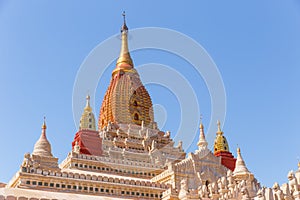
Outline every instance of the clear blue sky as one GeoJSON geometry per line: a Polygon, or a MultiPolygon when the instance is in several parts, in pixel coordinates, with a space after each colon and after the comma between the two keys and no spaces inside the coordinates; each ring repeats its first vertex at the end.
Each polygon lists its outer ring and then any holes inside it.
{"type": "MultiPolygon", "coordinates": [[[[84,59],[94,47],[107,38],[119,32],[122,21],[121,14],[124,9],[127,13],[128,28],[136,28],[153,26],[173,29],[183,33],[194,39],[204,47],[218,66],[225,85],[227,100],[227,117],[223,128],[231,149],[234,155],[237,144],[241,147],[243,156],[249,169],[263,185],[271,186],[274,182],[285,183],[288,171],[297,167],[297,159],[300,155],[299,145],[300,137],[299,131],[300,95],[299,91],[300,79],[300,4],[299,0],[235,1],[193,1],[178,3],[174,1],[124,1],[55,1],[51,0],[39,1],[11,1],[0,0],[0,90],[2,94],[0,101],[1,114],[0,121],[1,144],[0,149],[0,182],[7,182],[19,168],[25,152],[31,152],[40,134],[43,116],[47,115],[48,137],[52,145],[53,154],[62,161],[71,149],[71,142],[76,132],[72,111],[72,99],[73,85],[79,68],[84,59]]],[[[145,52],[137,52],[132,55],[136,65],[152,62],[167,64],[171,66],[184,65],[183,61],[163,52],[145,52]]],[[[155,86],[149,86],[149,91],[154,103],[165,105],[168,111],[168,106],[177,106],[171,93],[155,86]],[[163,91],[167,98],[160,98],[163,91]]],[[[209,123],[210,108],[209,95],[204,84],[193,86],[199,90],[197,94],[201,102],[205,125],[209,123]]],[[[111,66],[96,93],[96,102],[95,115],[98,116],[100,105],[110,77],[111,66]]],[[[174,132],[178,126],[179,119],[172,115],[163,128],[174,132]]],[[[193,83],[193,72],[185,69],[183,73],[193,83]]]]}

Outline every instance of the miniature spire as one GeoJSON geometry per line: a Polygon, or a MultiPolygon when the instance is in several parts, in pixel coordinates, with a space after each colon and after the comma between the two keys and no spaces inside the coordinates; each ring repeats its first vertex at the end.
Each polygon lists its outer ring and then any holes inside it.
{"type": "Polygon", "coordinates": [[[46,125],[46,117],[44,115],[44,121],[42,126],[42,130],[46,130],[47,126],[46,125]]]}
{"type": "Polygon", "coordinates": [[[84,111],[81,117],[80,121],[80,125],[79,129],[81,130],[85,129],[86,130],[96,130],[95,119],[94,115],[92,111],[92,109],[90,105],[90,97],[91,96],[87,95],[86,100],[86,105],[84,109],[84,111]]]}
{"type": "Polygon", "coordinates": [[[222,134],[223,132],[221,130],[221,124],[219,120],[217,122],[218,129],[217,133],[222,134]]]}
{"type": "Polygon", "coordinates": [[[202,122],[203,117],[204,116],[200,115],[200,130],[204,128],[202,122]]]}
{"type": "Polygon", "coordinates": [[[46,125],[45,118],[44,116],[44,121],[42,127],[42,131],[41,135],[39,139],[34,146],[34,149],[32,154],[41,156],[52,157],[51,148],[51,146],[48,140],[47,141],[46,132],[46,125]]]}
{"type": "Polygon", "coordinates": [[[199,149],[203,149],[207,148],[208,143],[207,142],[205,138],[204,129],[204,127],[202,123],[202,116],[200,116],[200,123],[199,130],[200,128],[199,140],[197,144],[197,147],[198,145],[199,149]]]}
{"type": "Polygon", "coordinates": [[[125,13],[124,11],[123,14],[123,19],[124,21],[121,30],[122,39],[122,43],[121,48],[120,55],[117,61],[117,68],[131,69],[133,66],[133,62],[130,55],[128,48],[128,28],[126,24],[125,13]]]}
{"type": "Polygon", "coordinates": [[[233,172],[233,174],[241,174],[250,173],[246,166],[244,161],[241,155],[241,151],[240,148],[237,148],[237,158],[235,168],[233,172]]]}
{"type": "Polygon", "coordinates": [[[90,111],[91,113],[92,109],[90,106],[90,97],[91,96],[87,95],[86,100],[86,105],[84,109],[84,110],[89,111],[90,111]]]}

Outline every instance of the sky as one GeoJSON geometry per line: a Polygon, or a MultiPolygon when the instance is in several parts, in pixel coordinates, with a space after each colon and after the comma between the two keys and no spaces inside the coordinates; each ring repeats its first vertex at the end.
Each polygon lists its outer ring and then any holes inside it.
{"type": "MultiPolygon", "coordinates": [[[[0,131],[1,135],[0,156],[0,182],[8,182],[18,170],[25,152],[32,152],[34,144],[40,135],[43,116],[47,119],[47,136],[52,146],[52,151],[61,163],[71,149],[71,143],[77,130],[72,106],[74,86],[80,67],[89,54],[103,41],[120,33],[122,22],[121,14],[125,9],[128,28],[159,27],[177,31],[191,38],[204,48],[216,65],[222,79],[226,93],[226,119],[222,122],[224,134],[227,138],[231,151],[235,156],[237,145],[241,148],[242,154],[248,168],[262,184],[271,187],[276,180],[281,184],[287,182],[287,173],[291,170],[297,170],[297,165],[300,155],[299,145],[300,137],[299,131],[300,95],[299,91],[300,81],[300,2],[296,0],[288,0],[214,1],[149,1],[82,1],[76,0],[56,1],[52,0],[36,1],[31,0],[23,1],[0,0],[0,90],[2,94],[0,101],[0,131]]],[[[177,55],[159,50],[144,49],[131,54],[137,70],[147,63],[159,63],[167,66],[180,74],[191,86],[198,101],[205,127],[216,122],[211,122],[212,109],[210,93],[204,80],[188,62],[177,55]]],[[[169,88],[156,83],[146,85],[157,111],[155,116],[162,131],[170,130],[174,137],[181,122],[181,108],[177,94],[169,88]]],[[[102,100],[109,83],[114,64],[110,64],[100,78],[96,90],[91,92],[93,97],[94,112],[97,117],[102,100]]],[[[186,151],[196,150],[197,135],[195,141],[186,151]]],[[[117,58],[119,52],[112,48],[108,48],[107,52],[115,53],[117,58]]],[[[173,81],[173,76],[165,76],[167,80],[173,81]]],[[[83,109],[85,102],[84,95],[81,100],[83,109]]],[[[99,55],[100,64],[104,55],[99,55]]],[[[133,34],[128,43],[135,39],[133,34]]]]}

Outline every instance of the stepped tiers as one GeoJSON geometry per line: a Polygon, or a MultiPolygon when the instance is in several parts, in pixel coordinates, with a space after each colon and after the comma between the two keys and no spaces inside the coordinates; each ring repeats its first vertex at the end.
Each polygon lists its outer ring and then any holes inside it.
{"type": "Polygon", "coordinates": [[[121,52],[112,75],[111,81],[104,98],[100,111],[97,128],[93,111],[90,105],[90,96],[86,96],[86,103],[80,121],[79,129],[75,135],[71,149],[66,158],[58,166],[58,159],[52,155],[51,145],[46,136],[47,129],[45,119],[42,128],[42,132],[34,147],[32,153],[26,153],[19,169],[10,182],[6,184],[0,183],[0,199],[14,200],[81,199],[132,199],[193,200],[197,199],[208,200],[300,200],[300,170],[288,172],[288,183],[281,186],[276,182],[272,188],[261,187],[255,177],[247,168],[239,148],[236,160],[229,149],[229,145],[219,122],[213,151],[209,150],[205,135],[204,126],[201,122],[199,129],[199,138],[197,144],[197,150],[186,155],[180,140],[176,146],[169,131],[160,131],[155,122],[151,99],[138,74],[134,67],[128,48],[127,36],[128,28],[126,24],[124,14],[124,23],[121,30],[122,38],[121,52]]]}
{"type": "Polygon", "coordinates": [[[137,160],[139,159],[145,162],[155,161],[157,164],[166,162],[166,160],[170,161],[174,161],[182,159],[185,157],[185,153],[182,148],[181,143],[179,143],[177,147],[174,147],[174,141],[170,137],[170,132],[165,133],[156,129],[152,129],[141,126],[129,124],[119,124],[118,126],[109,124],[106,129],[100,132],[100,136],[103,138],[102,145],[105,155],[115,158],[125,158],[133,160],[137,160]]]}

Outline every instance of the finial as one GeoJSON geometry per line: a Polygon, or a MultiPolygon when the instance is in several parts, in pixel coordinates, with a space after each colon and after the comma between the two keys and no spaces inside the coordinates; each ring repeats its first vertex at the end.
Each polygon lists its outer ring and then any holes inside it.
{"type": "Polygon", "coordinates": [[[42,129],[46,129],[47,128],[46,123],[46,117],[44,115],[44,121],[43,122],[42,129]]]}
{"type": "Polygon", "coordinates": [[[86,97],[86,103],[85,110],[91,111],[90,102],[90,96],[89,93],[86,97]]]}
{"type": "Polygon", "coordinates": [[[124,10],[122,14],[123,18],[123,25],[121,29],[121,32],[129,30],[128,29],[128,28],[126,24],[126,15],[124,10]]]}
{"type": "Polygon", "coordinates": [[[221,124],[219,120],[217,121],[218,131],[220,134],[222,132],[221,129],[221,124]]]}
{"type": "Polygon", "coordinates": [[[201,113],[200,118],[200,129],[203,129],[204,127],[202,121],[203,117],[201,113]]]}
{"type": "Polygon", "coordinates": [[[240,154],[241,152],[240,148],[238,146],[237,151],[237,153],[240,154]]]}
{"type": "Polygon", "coordinates": [[[126,23],[126,16],[125,11],[123,11],[122,16],[123,16],[124,24],[126,23]]]}

